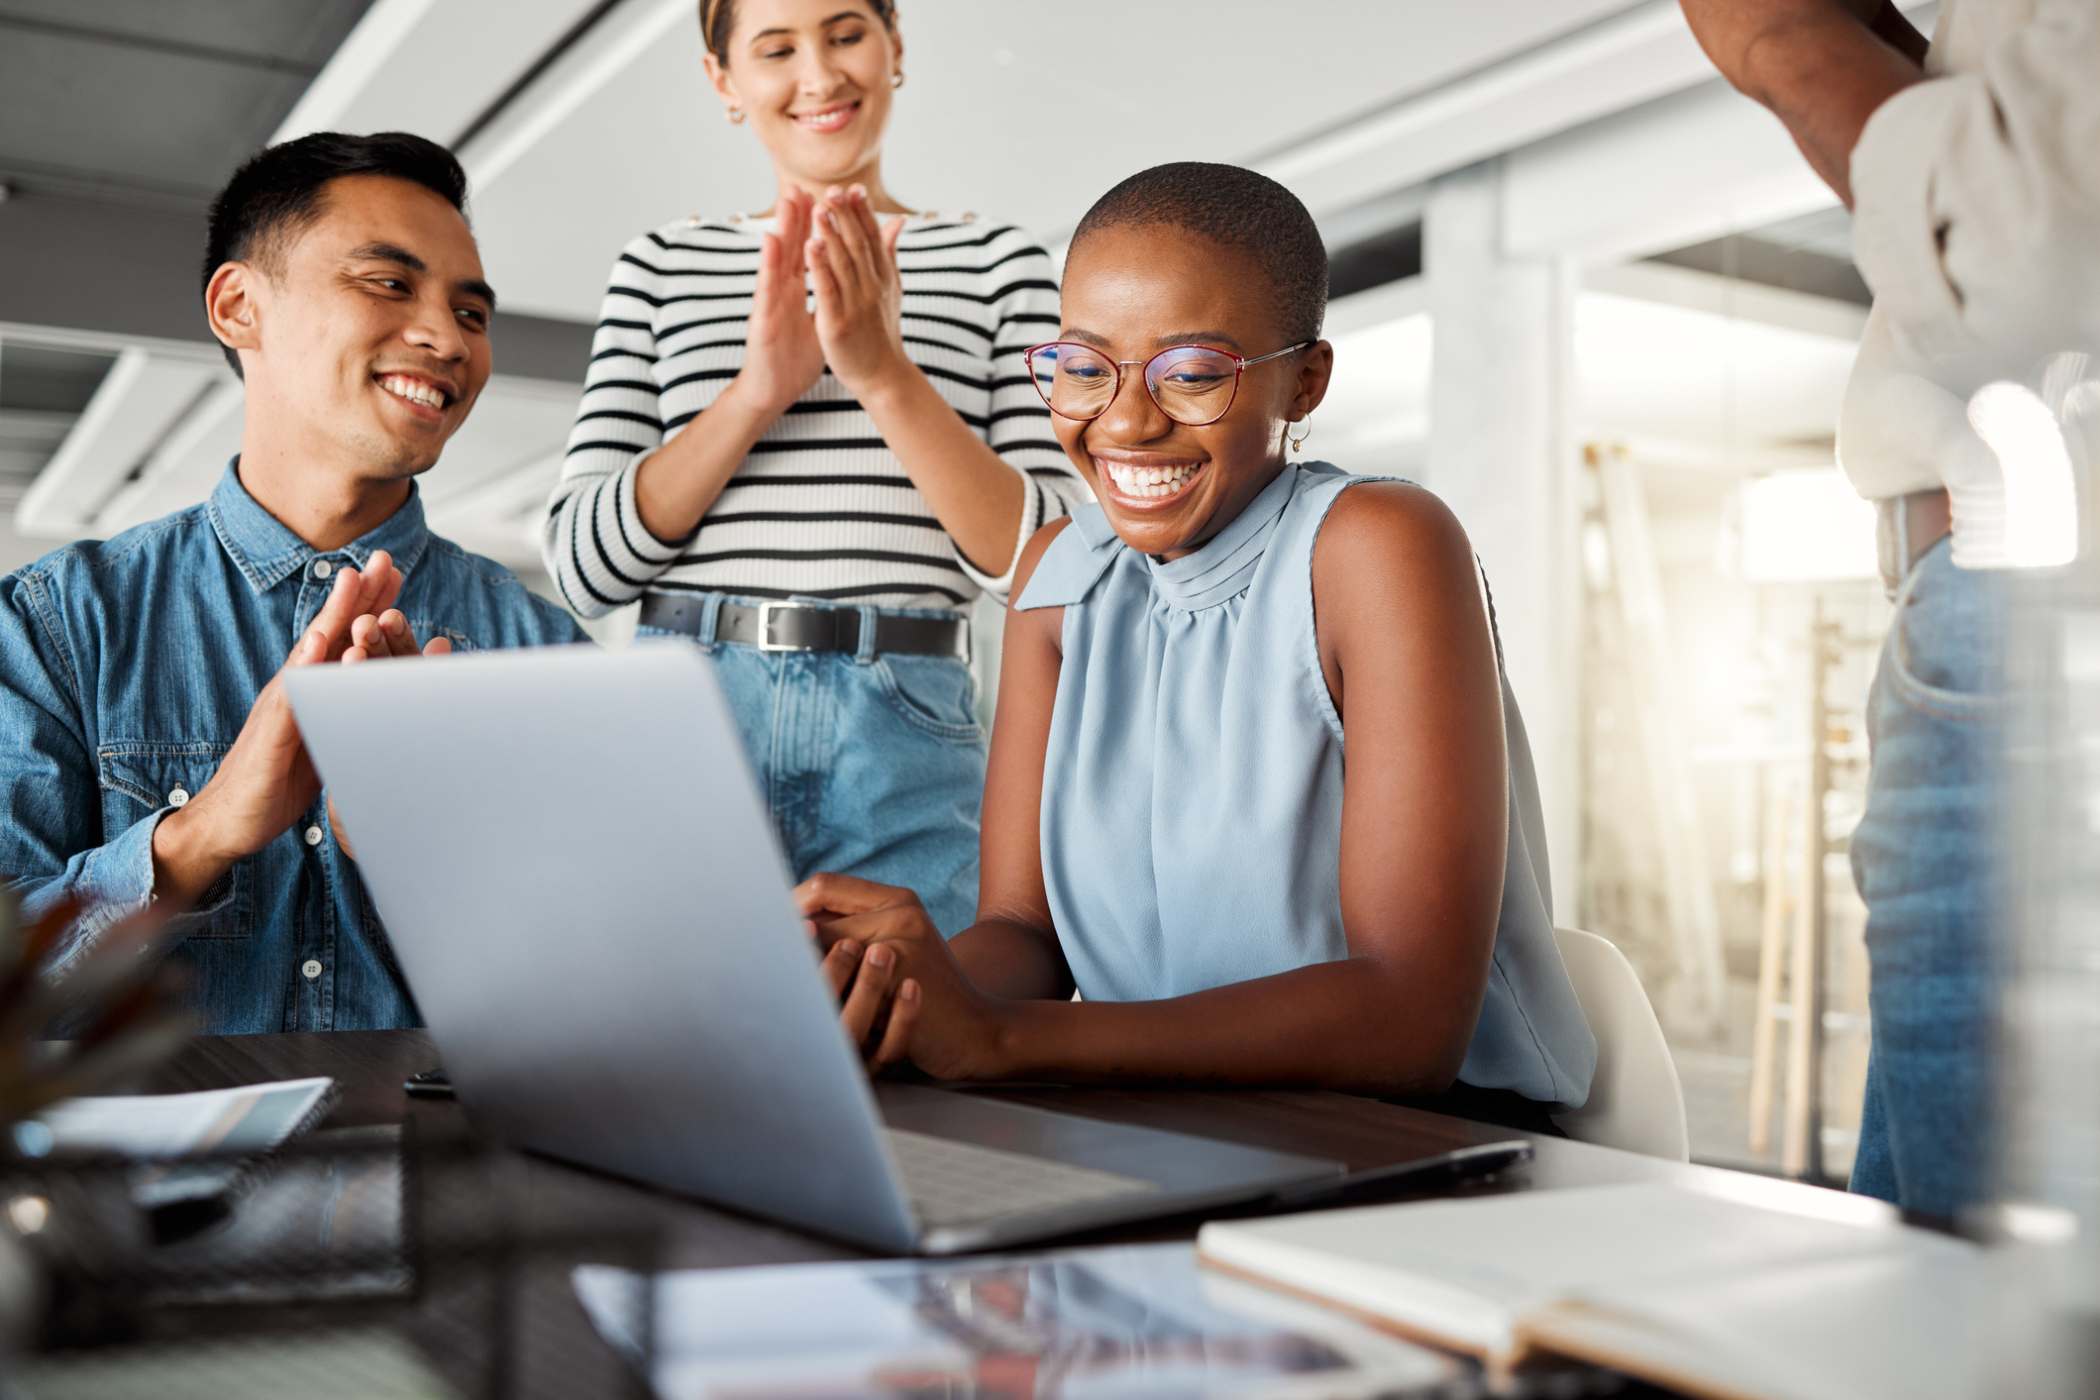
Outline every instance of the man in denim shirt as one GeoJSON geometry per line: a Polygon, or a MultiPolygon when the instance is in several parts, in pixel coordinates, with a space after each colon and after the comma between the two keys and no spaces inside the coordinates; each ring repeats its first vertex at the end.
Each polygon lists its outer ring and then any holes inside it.
{"type": "Polygon", "coordinates": [[[247,385],[242,450],[207,502],[101,541],[66,546],[0,582],[0,874],[23,892],[30,917],[70,897],[89,905],[53,955],[60,976],[115,919],[151,900],[181,910],[166,930],[173,958],[187,965],[203,1030],[220,1033],[401,1027],[419,1019],[275,678],[284,667],[462,649],[575,642],[583,635],[566,613],[529,593],[508,570],[430,533],[414,483],[469,413],[490,372],[489,322],[494,306],[464,214],[465,175],[447,151],[423,139],[396,133],[366,137],[320,134],[265,150],[238,171],[213,208],[204,289],[209,324],[247,385]]]}

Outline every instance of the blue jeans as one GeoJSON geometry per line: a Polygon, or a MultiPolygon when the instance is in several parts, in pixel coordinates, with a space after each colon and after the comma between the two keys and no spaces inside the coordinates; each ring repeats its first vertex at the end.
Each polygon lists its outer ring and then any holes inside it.
{"type": "MultiPolygon", "coordinates": [[[[950,936],[975,921],[978,887],[979,813],[985,775],[986,735],[976,715],[976,687],[967,663],[957,658],[900,654],[762,651],[747,645],[716,643],[703,634],[794,877],[828,870],[913,889],[938,927],[950,936]]],[[[755,606],[762,599],[729,598],[755,606]]],[[[862,636],[874,632],[864,617],[862,636]]]]}
{"type": "Polygon", "coordinates": [[[1946,1217],[1989,1196],[1997,1122],[1993,1029],[2008,935],[2003,763],[2009,716],[2005,647],[2009,591],[2003,575],[1958,569],[1943,539],[1904,578],[1869,700],[1868,727],[1873,754],[1865,815],[1851,840],[1851,862],[1867,910],[1872,1044],[1852,1190],[1946,1217]]]}

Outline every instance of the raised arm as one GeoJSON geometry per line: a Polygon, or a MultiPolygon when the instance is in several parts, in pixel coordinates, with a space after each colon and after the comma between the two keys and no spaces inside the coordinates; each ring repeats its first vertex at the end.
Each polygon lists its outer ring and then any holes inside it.
{"type": "Polygon", "coordinates": [[[660,421],[660,388],[652,373],[660,353],[654,316],[678,248],[649,234],[628,247],[615,263],[597,327],[583,394],[542,534],[542,560],[572,610],[585,617],[600,616],[637,597],[674,564],[751,447],[821,375],[824,361],[804,304],[803,240],[809,220],[807,196],[782,195],[780,233],[765,236],[748,318],[741,327],[691,326],[665,337],[682,345],[695,335],[739,335],[744,343],[743,362],[721,394],[691,422],[660,421]]]}
{"type": "MultiPolygon", "coordinates": [[[[109,928],[158,900],[169,939],[207,925],[232,896],[226,877],[236,862],[259,851],[291,826],[319,792],[319,782],[300,740],[280,679],[274,678],[257,698],[240,732],[206,785],[182,805],[162,806],[104,841],[104,799],[80,688],[76,652],[68,648],[53,576],[33,569],[0,583],[0,724],[10,741],[0,748],[0,877],[22,893],[25,912],[33,919],[68,904],[84,911],[68,924],[51,951],[51,967],[62,971],[91,949],[109,928]]],[[[287,667],[337,661],[353,646],[352,626],[392,607],[402,580],[386,551],[375,551],[364,569],[338,569],[327,599],[286,660],[287,667]]]]}
{"type": "MultiPolygon", "coordinates": [[[[834,192],[820,203],[809,252],[818,331],[831,370],[860,402],[950,538],[965,571],[994,597],[1007,598],[1022,545],[1086,491],[1050,432],[1049,416],[1026,376],[1020,351],[1056,326],[1057,289],[1047,253],[1012,228],[993,230],[982,267],[962,267],[968,251],[922,248],[917,253],[959,262],[950,268],[921,265],[915,272],[971,273],[983,279],[983,292],[920,291],[908,314],[895,249],[902,221],[881,225],[860,189],[834,192]],[[930,377],[958,378],[958,372],[934,362],[922,367],[906,351],[905,322],[948,320],[923,308],[949,298],[982,299],[992,311],[990,411],[982,434],[950,406],[930,377]]],[[[941,340],[920,340],[938,351],[941,340]]]]}
{"type": "Polygon", "coordinates": [[[1680,0],[1687,19],[1704,51],[1732,86],[1775,113],[1817,173],[1849,207],[1853,202],[1850,159],[1868,120],[1889,97],[1922,79],[1925,42],[1889,0],[1680,0]]]}

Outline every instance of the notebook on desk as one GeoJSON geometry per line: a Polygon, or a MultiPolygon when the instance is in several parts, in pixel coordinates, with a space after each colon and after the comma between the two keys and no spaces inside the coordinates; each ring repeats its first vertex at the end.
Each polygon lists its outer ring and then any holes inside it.
{"type": "Polygon", "coordinates": [[[1970,1397],[1982,1393],[2001,1263],[1977,1245],[1884,1221],[1869,1203],[1832,1194],[1823,1213],[1795,1213],[1664,1184],[1526,1192],[1487,1199],[1419,1203],[1206,1225],[1199,1236],[1199,1254],[1210,1267],[1339,1308],[1411,1337],[1465,1352],[1506,1370],[1539,1353],[1577,1358],[1716,1400],[1869,1400],[1873,1397],[1970,1397]]]}
{"type": "Polygon", "coordinates": [[[198,1092],[125,1096],[86,1096],[63,1101],[13,1128],[14,1148],[23,1159],[128,1159],[140,1163],[130,1176],[130,1194],[161,1236],[174,1239],[223,1218],[235,1197],[251,1188],[265,1168],[266,1154],[323,1121],[337,1099],[337,1085],[327,1076],[198,1092]]]}

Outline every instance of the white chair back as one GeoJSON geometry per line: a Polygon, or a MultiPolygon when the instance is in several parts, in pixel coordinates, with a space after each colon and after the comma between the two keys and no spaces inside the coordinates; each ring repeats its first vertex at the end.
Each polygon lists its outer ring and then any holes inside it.
{"type": "Polygon", "coordinates": [[[1598,1045],[1598,1060],[1589,1097],[1583,1108],[1555,1115],[1556,1124],[1573,1139],[1681,1161],[1689,1159],[1688,1127],[1681,1083],[1657,1017],[1632,965],[1615,945],[1592,932],[1556,928],[1559,952],[1598,1045]]]}

